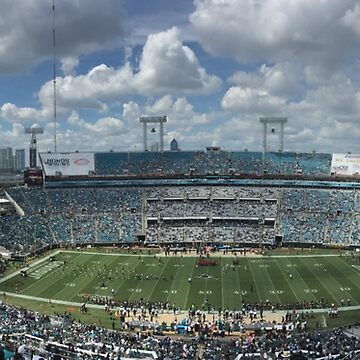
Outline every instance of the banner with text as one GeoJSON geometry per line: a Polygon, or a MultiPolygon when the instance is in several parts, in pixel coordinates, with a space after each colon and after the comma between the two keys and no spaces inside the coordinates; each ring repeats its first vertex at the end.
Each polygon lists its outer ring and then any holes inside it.
{"type": "Polygon", "coordinates": [[[94,153],[41,153],[39,154],[42,166],[46,176],[72,176],[87,175],[95,170],[94,161],[94,153]]]}
{"type": "Polygon", "coordinates": [[[333,154],[332,157],[331,168],[331,172],[332,174],[341,175],[349,175],[360,174],[360,154],[333,154]]]}

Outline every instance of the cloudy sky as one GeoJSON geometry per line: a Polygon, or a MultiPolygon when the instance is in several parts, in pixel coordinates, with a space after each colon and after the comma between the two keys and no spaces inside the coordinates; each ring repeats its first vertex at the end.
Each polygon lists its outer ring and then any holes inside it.
{"type": "MultiPolygon", "coordinates": [[[[292,151],[347,152],[360,153],[360,0],[74,0],[56,0],[57,139],[59,151],[92,150],[134,151],[142,149],[142,130],[138,117],[168,115],[168,122],[165,128],[165,145],[175,136],[183,150],[201,149],[210,144],[228,150],[261,150],[261,128],[259,122],[260,116],[287,116],[289,121],[285,131],[285,149],[292,151]]],[[[23,132],[29,126],[42,126],[46,132],[38,138],[41,151],[54,150],[53,91],[52,0],[2,0],[0,16],[0,146],[27,147],[29,139],[23,132]]],[[[149,142],[157,141],[157,133],[149,133],[149,142]]]]}

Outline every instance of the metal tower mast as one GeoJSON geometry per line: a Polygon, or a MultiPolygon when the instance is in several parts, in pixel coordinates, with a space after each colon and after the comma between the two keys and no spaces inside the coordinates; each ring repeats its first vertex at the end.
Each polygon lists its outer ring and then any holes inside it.
{"type": "Polygon", "coordinates": [[[56,101],[56,41],[55,24],[56,26],[55,17],[55,0],[52,0],[53,20],[53,107],[54,127],[54,151],[56,154],[57,150],[57,120],[56,101]]]}
{"type": "Polygon", "coordinates": [[[263,152],[266,153],[267,151],[267,125],[269,124],[273,124],[280,125],[279,140],[279,152],[283,152],[284,148],[284,126],[287,122],[288,119],[285,117],[261,117],[259,122],[263,124],[263,152]]]}
{"type": "Polygon", "coordinates": [[[280,126],[279,137],[279,151],[280,153],[284,151],[284,126],[287,122],[287,117],[260,117],[260,123],[262,123],[263,127],[263,144],[262,163],[263,173],[265,170],[265,159],[266,153],[268,149],[267,138],[267,128],[268,124],[275,125],[273,124],[278,125],[280,126]]]}
{"type": "Polygon", "coordinates": [[[164,125],[167,121],[167,115],[160,117],[140,117],[140,121],[143,125],[143,141],[144,151],[148,151],[147,136],[147,124],[152,123],[158,123],[160,128],[159,134],[160,148],[160,150],[161,154],[164,150],[164,138],[163,140],[164,134],[164,128],[163,130],[164,125]]]}

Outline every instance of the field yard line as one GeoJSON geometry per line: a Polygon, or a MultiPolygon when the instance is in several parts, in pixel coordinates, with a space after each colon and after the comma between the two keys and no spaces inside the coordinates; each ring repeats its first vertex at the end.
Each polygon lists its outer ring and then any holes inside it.
{"type": "Polygon", "coordinates": [[[236,269],[236,274],[238,282],[239,293],[241,305],[242,303],[243,298],[242,294],[242,290],[240,285],[240,281],[238,271],[238,269],[236,269]]]}
{"type": "MultiPolygon", "coordinates": [[[[188,284],[187,294],[186,295],[184,304],[183,308],[184,310],[186,309],[186,305],[187,301],[189,295],[190,287],[191,284],[188,284]]],[[[193,269],[191,275],[191,279],[193,279],[193,277],[195,269],[196,264],[194,262],[193,269]]]]}
{"type": "MultiPolygon", "coordinates": [[[[280,299],[279,294],[278,294],[276,289],[275,288],[274,284],[270,275],[266,267],[263,269],[265,270],[268,277],[275,292],[276,296],[278,300],[278,303],[280,304],[283,302],[280,299]]],[[[280,288],[279,290],[281,290],[280,288]]]]}
{"type": "MultiPolygon", "coordinates": [[[[21,291],[22,293],[27,291],[31,288],[37,284],[41,281],[42,281],[49,276],[52,275],[53,272],[59,269],[57,268],[55,268],[52,270],[44,276],[43,277],[39,279],[35,282],[22,290],[21,291]]],[[[46,287],[42,289],[44,290],[48,287],[52,286],[52,284],[50,284],[46,287]]],[[[75,260],[77,257],[79,256],[75,257],[75,260]]]]}
{"type": "Polygon", "coordinates": [[[224,309],[224,286],[223,277],[223,273],[222,258],[220,258],[221,272],[221,284],[222,300],[222,309],[224,309]]]}
{"type": "Polygon", "coordinates": [[[160,280],[161,278],[162,280],[162,275],[164,272],[170,260],[170,258],[167,258],[167,260],[166,265],[165,263],[162,267],[162,269],[158,279],[155,284],[150,294],[147,299],[149,302],[154,292],[156,287],[158,284],[160,280]]]}
{"type": "Polygon", "coordinates": [[[279,269],[280,271],[283,275],[291,291],[297,300],[299,303],[300,301],[300,300],[294,291],[291,285],[290,284],[290,283],[282,268],[278,263],[276,260],[276,265],[279,269]]]}
{"type": "MultiPolygon", "coordinates": [[[[57,282],[61,281],[69,276],[69,273],[63,273],[61,277],[57,280],[57,282]]],[[[50,298],[55,297],[64,290],[64,287],[63,287],[56,293],[50,298]]],[[[54,284],[49,284],[48,286],[43,289],[42,290],[48,289],[47,288],[52,286],[54,284]]],[[[79,253],[79,255],[71,259],[71,261],[78,258],[80,255],[79,253]]],[[[73,277],[72,280],[73,280],[77,279],[79,276],[75,276],[77,277],[73,277]]],[[[75,296],[73,296],[69,299],[68,299],[69,301],[75,296]]],[[[81,279],[83,278],[81,275],[81,278],[81,279]]],[[[77,291],[76,296],[78,293],[77,291]]]]}
{"type": "MultiPolygon", "coordinates": [[[[207,276],[205,280],[205,285],[204,294],[203,303],[205,303],[205,299],[207,298],[207,292],[206,294],[207,290],[208,278],[207,276]]],[[[207,275],[209,275],[209,266],[207,266],[207,275]]]]}
{"type": "MultiPolygon", "coordinates": [[[[137,284],[135,289],[140,289],[139,285],[140,286],[143,283],[144,279],[143,277],[137,284]]],[[[144,275],[148,274],[150,272],[150,268],[152,267],[148,266],[147,265],[147,269],[144,273],[144,275]]],[[[133,298],[134,294],[136,294],[135,290],[130,296],[128,300],[130,303],[132,296],[133,298]]],[[[158,280],[159,282],[160,277],[160,275],[158,280]]]]}
{"type": "MultiPolygon", "coordinates": [[[[79,297],[79,296],[81,293],[82,289],[83,289],[87,286],[93,281],[94,281],[94,278],[90,278],[90,280],[89,281],[85,283],[85,285],[80,287],[80,288],[76,289],[78,290],[77,293],[70,297],[69,301],[70,301],[75,298],[79,297]]],[[[63,290],[60,290],[54,297],[59,293],[63,290]]]]}
{"type": "MultiPolygon", "coordinates": [[[[114,295],[116,295],[122,286],[128,279],[126,276],[121,282],[119,286],[117,287],[114,295]]],[[[133,271],[138,265],[139,265],[140,261],[138,258],[138,262],[135,264],[134,265],[132,268],[133,271]]]]}
{"type": "Polygon", "coordinates": [[[248,267],[249,265],[250,272],[252,276],[253,282],[255,285],[259,298],[260,302],[262,302],[262,298],[260,293],[259,290],[257,283],[257,281],[255,281],[255,278],[251,267],[251,263],[249,261],[248,263],[248,267]]]}
{"type": "MultiPolygon", "coordinates": [[[[170,288],[170,290],[166,299],[166,302],[169,302],[169,297],[171,293],[171,292],[173,289],[175,282],[176,277],[177,279],[177,275],[181,267],[182,266],[178,266],[175,274],[174,277],[172,284],[170,288]]],[[[180,264],[177,265],[181,265],[183,260],[182,256],[180,259],[180,264]]]]}
{"type": "MultiPolygon", "coordinates": [[[[86,282],[84,286],[82,286],[78,289],[77,293],[70,297],[69,301],[70,301],[74,298],[78,297],[80,295],[80,291],[90,284],[90,283],[94,281],[96,279],[93,277],[91,278],[90,279],[90,280],[86,282]]],[[[84,274],[79,275],[81,276],[77,276],[74,280],[80,277],[80,281],[82,279],[84,279],[84,274]]],[[[62,291],[60,289],[60,291],[58,293],[62,291]]]]}
{"type": "Polygon", "coordinates": [[[311,273],[315,276],[318,281],[326,290],[333,299],[335,304],[336,303],[337,304],[338,302],[334,297],[332,293],[333,292],[330,292],[326,285],[320,281],[320,280],[308,265],[303,261],[302,262],[306,268],[308,268],[311,273]]]}
{"type": "MultiPolygon", "coordinates": [[[[351,266],[345,262],[343,258],[339,257],[340,260],[349,268],[353,271],[353,270],[352,266],[351,266]]],[[[360,286],[356,284],[353,280],[349,278],[348,280],[352,282],[356,287],[360,289],[360,286]]]]}
{"type": "MultiPolygon", "coordinates": [[[[305,284],[308,289],[310,289],[309,285],[308,284],[301,275],[297,269],[297,267],[295,266],[291,268],[298,274],[298,275],[301,279],[301,281],[305,284]]],[[[317,297],[311,292],[309,292],[309,293],[315,302],[317,301],[317,297]]]]}
{"type": "MultiPolygon", "coordinates": [[[[342,286],[342,285],[335,277],[330,274],[328,276],[334,279],[332,280],[337,283],[339,287],[339,290],[342,286]]],[[[352,295],[347,292],[347,296],[348,298],[352,298],[352,299],[356,304],[357,302],[357,300],[356,299],[352,297],[352,295]]]]}

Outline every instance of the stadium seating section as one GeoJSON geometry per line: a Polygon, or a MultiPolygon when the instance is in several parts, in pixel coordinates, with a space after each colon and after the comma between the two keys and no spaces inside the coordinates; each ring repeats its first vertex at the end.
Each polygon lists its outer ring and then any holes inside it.
{"type": "Polygon", "coordinates": [[[186,174],[202,175],[215,174],[228,174],[232,172],[238,174],[246,174],[259,175],[263,173],[278,175],[296,175],[300,174],[314,177],[319,176],[328,176],[330,172],[331,154],[303,153],[297,153],[289,152],[285,153],[269,152],[264,155],[260,152],[251,152],[247,151],[237,152],[219,151],[187,151],[156,153],[152,152],[135,152],[119,153],[115,152],[101,153],[95,153],[95,170],[98,175],[163,175],[186,174]]]}
{"type": "Polygon", "coordinates": [[[14,215],[0,218],[0,246],[10,247],[10,251],[26,253],[50,244],[70,244],[116,243],[129,244],[143,240],[148,244],[191,244],[218,243],[237,245],[254,245],[262,244],[273,246],[280,237],[284,244],[333,245],[351,246],[360,244],[360,214],[359,195],[357,190],[312,189],[238,186],[187,186],[159,187],[103,188],[35,189],[21,188],[14,188],[7,190],[9,195],[23,211],[23,216],[14,215]]]}

